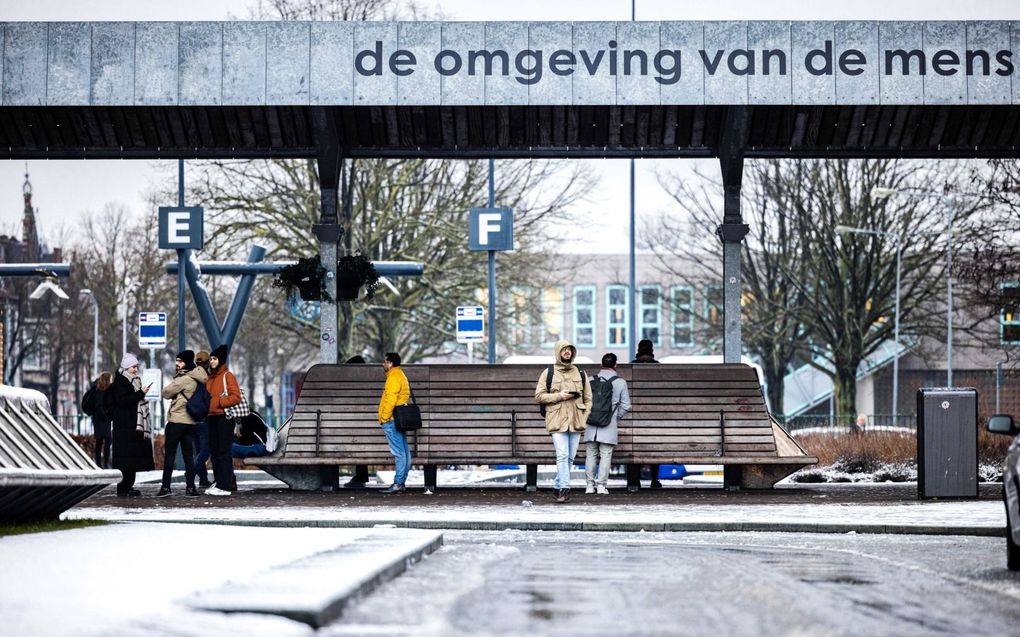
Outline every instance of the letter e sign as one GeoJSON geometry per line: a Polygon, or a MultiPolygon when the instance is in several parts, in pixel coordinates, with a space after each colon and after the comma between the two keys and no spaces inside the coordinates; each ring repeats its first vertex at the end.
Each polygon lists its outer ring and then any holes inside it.
{"type": "Polygon", "coordinates": [[[158,222],[159,249],[201,249],[204,244],[204,222],[203,207],[160,207],[158,222]]]}

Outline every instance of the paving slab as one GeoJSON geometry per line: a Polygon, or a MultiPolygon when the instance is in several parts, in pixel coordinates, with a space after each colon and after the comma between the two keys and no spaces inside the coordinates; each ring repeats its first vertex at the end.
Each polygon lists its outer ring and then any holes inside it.
{"type": "Polygon", "coordinates": [[[329,551],[318,553],[273,569],[252,580],[244,582],[231,582],[211,591],[189,597],[184,603],[195,609],[234,613],[259,613],[283,616],[317,628],[336,620],[351,600],[368,593],[384,583],[400,575],[410,566],[442,546],[442,534],[434,531],[414,531],[376,528],[353,542],[329,551]]]}

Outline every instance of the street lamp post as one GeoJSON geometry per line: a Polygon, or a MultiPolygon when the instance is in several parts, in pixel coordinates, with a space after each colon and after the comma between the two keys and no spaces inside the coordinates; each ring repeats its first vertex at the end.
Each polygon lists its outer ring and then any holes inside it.
{"type": "Polygon", "coordinates": [[[901,264],[902,238],[898,233],[894,233],[871,229],[865,229],[841,225],[836,225],[837,234],[847,234],[851,233],[868,234],[879,236],[889,236],[895,241],[896,251],[895,299],[894,322],[894,345],[895,349],[893,359],[892,412],[894,423],[898,413],[898,362],[900,355],[900,340],[899,336],[900,316],[901,264]]]}
{"type": "MultiPolygon", "coordinates": [[[[946,208],[947,222],[947,254],[946,258],[947,266],[946,278],[947,288],[947,325],[946,346],[947,386],[953,388],[953,288],[952,273],[953,251],[953,219],[955,215],[957,203],[956,196],[932,192],[906,190],[900,191],[894,188],[879,188],[872,188],[871,194],[874,198],[885,199],[902,193],[909,196],[935,198],[941,201],[946,208]]],[[[969,196],[981,196],[973,194],[969,196]]]]}
{"type": "Polygon", "coordinates": [[[98,301],[92,292],[89,288],[79,290],[79,296],[87,297],[92,301],[94,315],[93,354],[93,360],[92,379],[98,378],[99,362],[98,331],[98,301]]]}

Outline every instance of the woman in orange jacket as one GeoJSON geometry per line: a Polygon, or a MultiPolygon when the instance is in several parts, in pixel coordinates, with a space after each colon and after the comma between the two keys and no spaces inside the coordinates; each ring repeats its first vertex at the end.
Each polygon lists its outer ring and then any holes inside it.
{"type": "Polygon", "coordinates": [[[207,420],[209,432],[209,450],[214,472],[214,484],[205,491],[205,495],[218,496],[231,496],[235,483],[231,453],[231,445],[233,441],[234,423],[225,416],[225,409],[241,403],[240,388],[236,379],[227,366],[228,346],[220,345],[209,354],[209,378],[205,384],[210,396],[210,405],[207,420]]]}

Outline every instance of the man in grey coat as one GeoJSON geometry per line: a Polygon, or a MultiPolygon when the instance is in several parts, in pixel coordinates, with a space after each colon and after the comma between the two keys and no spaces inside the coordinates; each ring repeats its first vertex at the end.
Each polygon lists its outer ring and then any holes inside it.
{"type": "Polygon", "coordinates": [[[630,411],[631,405],[626,381],[616,375],[617,355],[608,352],[602,358],[602,365],[597,378],[612,384],[612,413],[609,423],[604,426],[592,426],[590,421],[585,431],[586,453],[585,469],[587,486],[586,493],[608,494],[607,482],[612,461],[613,450],[618,440],[618,421],[630,411]]]}

